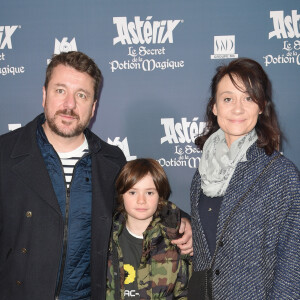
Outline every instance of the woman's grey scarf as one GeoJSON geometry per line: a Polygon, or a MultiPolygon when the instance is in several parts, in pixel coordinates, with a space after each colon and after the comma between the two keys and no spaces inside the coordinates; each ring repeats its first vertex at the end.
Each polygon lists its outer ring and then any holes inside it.
{"type": "Polygon", "coordinates": [[[208,138],[204,145],[202,155],[199,166],[199,172],[201,176],[201,188],[206,196],[213,197],[223,196],[225,193],[238,162],[246,161],[246,153],[248,149],[257,139],[257,135],[254,129],[246,135],[241,137],[232,143],[230,149],[228,148],[223,130],[219,129],[208,138]]]}

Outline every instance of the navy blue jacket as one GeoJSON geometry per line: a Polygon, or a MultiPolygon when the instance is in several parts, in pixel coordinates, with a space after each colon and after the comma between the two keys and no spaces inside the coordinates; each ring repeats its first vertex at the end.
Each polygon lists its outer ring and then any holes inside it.
{"type": "MultiPolygon", "coordinates": [[[[53,300],[55,291],[60,263],[63,240],[64,219],[43,158],[36,140],[37,118],[23,127],[0,137],[0,300],[53,300]]],[[[100,300],[105,299],[107,254],[115,197],[114,182],[121,168],[126,162],[122,151],[117,147],[109,145],[100,139],[88,129],[86,135],[91,153],[92,169],[92,210],[91,233],[91,279],[92,299],[100,300]]]]}
{"type": "MultiPolygon", "coordinates": [[[[228,299],[232,300],[285,299],[300,299],[300,182],[299,171],[289,160],[282,156],[271,165],[271,166],[257,183],[236,212],[230,222],[220,246],[213,269],[213,300],[219,300],[228,299]]],[[[262,148],[258,148],[254,143],[247,152],[247,161],[238,164],[223,199],[220,210],[217,227],[217,241],[220,236],[224,225],[232,209],[268,163],[279,152],[274,152],[271,156],[267,156],[262,148]]],[[[198,169],[194,176],[191,187],[191,197],[193,240],[194,251],[193,264],[194,270],[199,271],[208,268],[212,259],[199,217],[198,203],[202,190],[200,184],[201,180],[198,169]]]]}
{"type": "Polygon", "coordinates": [[[64,220],[64,240],[62,250],[61,262],[58,277],[56,292],[60,300],[77,299],[90,299],[91,290],[90,261],[91,241],[91,217],[92,195],[92,163],[90,154],[85,155],[75,165],[70,186],[67,188],[60,158],[48,140],[41,125],[45,122],[45,118],[41,118],[37,130],[37,141],[46,165],[64,220]]]}

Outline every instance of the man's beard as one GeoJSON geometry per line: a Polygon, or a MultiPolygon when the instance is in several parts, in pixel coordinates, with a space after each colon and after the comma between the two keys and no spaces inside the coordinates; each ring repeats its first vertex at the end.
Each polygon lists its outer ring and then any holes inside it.
{"type": "MultiPolygon", "coordinates": [[[[79,122],[76,127],[71,130],[72,129],[61,130],[57,125],[55,121],[57,116],[61,114],[71,116],[79,120],[80,119],[78,115],[72,110],[64,109],[66,110],[61,110],[56,112],[54,116],[55,117],[48,118],[45,110],[46,120],[46,121],[50,129],[56,134],[62,137],[69,138],[78,136],[83,133],[83,132],[88,125],[88,121],[84,123],[79,122]]],[[[68,122],[66,121],[62,121],[62,124],[67,124],[68,122]]]]}

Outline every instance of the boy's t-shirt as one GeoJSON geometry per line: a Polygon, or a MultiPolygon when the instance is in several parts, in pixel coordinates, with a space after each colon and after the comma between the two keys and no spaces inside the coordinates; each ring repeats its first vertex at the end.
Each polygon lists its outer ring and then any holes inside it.
{"type": "Polygon", "coordinates": [[[124,299],[126,300],[141,299],[138,291],[137,278],[137,271],[140,263],[142,252],[143,238],[138,238],[129,233],[126,226],[119,237],[119,243],[122,250],[124,263],[125,277],[124,287],[125,287],[124,295],[124,299]]]}

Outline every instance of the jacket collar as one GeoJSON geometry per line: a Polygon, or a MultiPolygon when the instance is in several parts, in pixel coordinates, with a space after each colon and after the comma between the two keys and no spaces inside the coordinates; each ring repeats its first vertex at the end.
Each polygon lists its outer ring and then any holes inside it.
{"type": "MultiPolygon", "coordinates": [[[[175,239],[180,237],[179,233],[180,219],[180,211],[173,202],[168,201],[157,216],[155,216],[147,228],[143,235],[143,247],[141,260],[141,264],[146,265],[150,255],[151,255],[152,251],[156,251],[157,246],[163,238],[166,239],[175,239]]],[[[124,227],[126,222],[126,219],[123,213],[116,213],[114,217],[113,230],[113,240],[116,242],[124,227]]]]}
{"type": "Polygon", "coordinates": [[[39,116],[24,127],[19,129],[20,133],[11,154],[12,164],[12,170],[21,181],[33,191],[37,194],[59,214],[61,215],[60,209],[46,168],[44,168],[44,161],[40,150],[37,144],[36,136],[37,124],[39,116]]]}
{"type": "MultiPolygon", "coordinates": [[[[152,236],[155,230],[156,231],[158,227],[168,239],[176,239],[180,237],[179,231],[180,223],[180,211],[174,203],[167,201],[165,206],[161,210],[158,215],[153,217],[153,219],[147,228],[145,232],[145,236],[144,237],[148,236],[152,236]]],[[[124,214],[117,212],[114,216],[114,229],[116,237],[120,235],[124,227],[126,222],[126,218],[124,214]]]]}
{"type": "Polygon", "coordinates": [[[22,131],[11,154],[11,158],[16,158],[21,156],[28,155],[35,153],[39,150],[35,142],[34,144],[34,141],[36,141],[36,135],[37,123],[39,116],[32,121],[23,127],[24,128],[17,129],[16,133],[18,130],[22,130],[22,131]]]}
{"type": "Polygon", "coordinates": [[[259,148],[257,145],[257,142],[252,145],[251,145],[247,151],[246,155],[247,159],[247,161],[251,161],[261,156],[263,156],[265,155],[265,151],[263,148],[259,148]]]}

